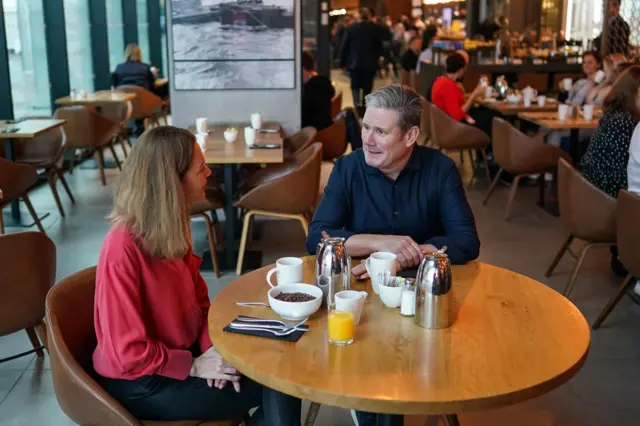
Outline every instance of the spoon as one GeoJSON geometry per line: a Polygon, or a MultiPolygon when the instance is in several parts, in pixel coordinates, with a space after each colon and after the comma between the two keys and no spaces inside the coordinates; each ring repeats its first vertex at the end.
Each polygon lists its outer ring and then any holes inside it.
{"type": "Polygon", "coordinates": [[[236,305],[241,306],[265,306],[269,307],[270,306],[266,303],[260,302],[236,302],[236,305]]]}

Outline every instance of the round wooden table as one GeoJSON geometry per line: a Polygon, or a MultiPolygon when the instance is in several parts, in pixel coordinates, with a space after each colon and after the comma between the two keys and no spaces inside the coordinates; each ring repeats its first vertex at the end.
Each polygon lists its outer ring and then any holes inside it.
{"type": "MultiPolygon", "coordinates": [[[[209,314],[209,329],[211,340],[224,359],[249,378],[273,389],[310,401],[350,409],[389,414],[450,414],[475,411],[517,403],[546,393],[566,382],[579,371],[586,359],[590,341],[590,330],[584,317],[572,303],[554,290],[534,280],[513,272],[480,262],[473,262],[467,265],[453,267],[453,326],[443,330],[428,330],[415,325],[412,317],[402,317],[397,309],[387,309],[372,291],[370,281],[351,280],[352,289],[369,291],[362,322],[356,328],[355,342],[350,346],[338,347],[327,342],[327,315],[324,307],[308,320],[309,330],[295,343],[222,332],[223,328],[239,314],[265,318],[278,318],[268,307],[238,307],[236,301],[267,301],[268,286],[265,279],[270,266],[249,273],[228,284],[213,301],[209,314]]],[[[304,283],[314,283],[315,257],[306,257],[304,265],[304,283]]]]}

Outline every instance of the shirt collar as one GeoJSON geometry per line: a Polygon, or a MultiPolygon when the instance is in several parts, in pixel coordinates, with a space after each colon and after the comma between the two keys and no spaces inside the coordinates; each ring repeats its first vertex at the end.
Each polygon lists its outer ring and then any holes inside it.
{"type": "MultiPolygon", "coordinates": [[[[414,145],[412,153],[409,159],[404,168],[401,172],[400,175],[406,170],[421,170],[421,164],[420,157],[418,152],[419,150],[417,145],[414,145]]],[[[364,156],[364,150],[362,150],[362,158],[365,165],[365,168],[368,174],[372,174],[377,175],[377,174],[384,175],[378,168],[374,167],[368,165],[364,156]]]]}

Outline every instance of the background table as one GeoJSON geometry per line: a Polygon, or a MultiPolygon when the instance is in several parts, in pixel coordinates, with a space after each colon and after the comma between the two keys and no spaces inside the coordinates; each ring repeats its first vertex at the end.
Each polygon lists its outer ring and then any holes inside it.
{"type": "MultiPolygon", "coordinates": [[[[15,122],[0,121],[0,139],[4,139],[4,148],[5,158],[10,161],[14,161],[13,146],[13,140],[18,139],[32,139],[40,135],[57,128],[63,126],[66,120],[50,119],[28,119],[15,122]],[[7,129],[14,129],[11,132],[3,131],[7,129]]],[[[11,220],[5,222],[5,226],[13,225],[20,226],[22,224],[18,201],[14,200],[11,204],[11,220]]],[[[42,218],[46,217],[49,214],[45,214],[42,218]]],[[[28,227],[33,225],[27,225],[28,227]]]]}
{"type": "Polygon", "coordinates": [[[493,102],[482,99],[477,101],[477,104],[486,108],[499,112],[505,116],[514,116],[522,112],[553,112],[558,110],[558,102],[552,98],[547,98],[545,106],[540,106],[534,101],[530,107],[525,107],[523,102],[516,104],[512,104],[506,101],[497,101],[493,102]]]}
{"type": "MultiPolygon", "coordinates": [[[[480,262],[472,262],[466,266],[453,266],[453,326],[444,330],[428,330],[415,325],[412,317],[402,317],[397,309],[384,308],[378,296],[372,293],[369,280],[361,282],[351,279],[352,289],[369,291],[362,323],[356,327],[355,343],[340,348],[327,343],[327,319],[324,307],[307,322],[311,329],[296,343],[292,343],[222,332],[223,327],[239,314],[273,319],[278,316],[266,307],[237,307],[236,301],[267,301],[266,274],[272,265],[247,274],[226,286],[213,301],[209,314],[209,331],[212,342],[223,358],[249,378],[282,392],[319,403],[351,409],[394,414],[449,414],[475,411],[512,404],[542,395],[566,382],[579,371],[586,359],[590,341],[590,330],[584,317],[572,303],[554,290],[525,276],[480,262]]],[[[304,265],[304,282],[314,283],[315,257],[306,257],[304,265]]]]}
{"type": "MultiPolygon", "coordinates": [[[[242,164],[269,164],[280,163],[284,162],[283,143],[280,124],[274,123],[263,123],[262,130],[276,130],[271,133],[257,133],[255,144],[280,144],[280,149],[251,149],[247,147],[244,138],[244,129],[248,124],[235,124],[221,124],[209,125],[209,140],[206,146],[205,159],[207,165],[222,165],[224,169],[225,215],[225,252],[220,265],[222,269],[234,269],[237,257],[236,234],[237,208],[234,207],[234,197],[238,188],[237,183],[238,166],[242,164]],[[238,132],[236,142],[228,143],[224,138],[224,131],[230,127],[234,127],[238,132]]],[[[189,130],[196,133],[195,126],[190,126],[189,130]]]]}
{"type": "Polygon", "coordinates": [[[116,91],[108,91],[100,91],[93,93],[89,93],[87,97],[81,98],[78,94],[76,97],[72,98],[68,96],[56,99],[55,104],[63,106],[81,105],[92,106],[98,106],[102,104],[124,103],[131,101],[137,97],[135,93],[122,92],[116,91]]]}

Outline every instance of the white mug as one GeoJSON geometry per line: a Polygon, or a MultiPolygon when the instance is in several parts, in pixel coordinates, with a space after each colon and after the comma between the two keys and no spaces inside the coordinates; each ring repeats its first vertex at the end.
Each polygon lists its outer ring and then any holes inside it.
{"type": "Polygon", "coordinates": [[[197,118],[196,121],[196,129],[197,133],[208,133],[208,123],[207,118],[197,118]]]}
{"type": "Polygon", "coordinates": [[[247,146],[252,146],[255,144],[256,130],[252,127],[245,127],[244,132],[245,142],[247,146]]]}
{"type": "Polygon", "coordinates": [[[208,133],[197,133],[196,135],[196,139],[198,144],[203,152],[207,150],[206,149],[209,139],[209,137],[208,133]]]}
{"type": "Polygon", "coordinates": [[[493,98],[494,97],[496,93],[494,88],[490,86],[485,87],[485,91],[484,95],[485,99],[493,98]]]}
{"type": "Polygon", "coordinates": [[[545,106],[546,102],[546,97],[543,95],[539,95],[537,100],[538,104],[538,106],[543,107],[545,106]]]}
{"type": "Polygon", "coordinates": [[[599,84],[606,79],[606,73],[602,70],[598,70],[595,75],[594,80],[596,84],[599,84]]]}
{"type": "Polygon", "coordinates": [[[532,100],[530,97],[524,97],[523,103],[524,105],[524,107],[529,108],[531,106],[532,100]]]}
{"type": "Polygon", "coordinates": [[[588,104],[583,106],[583,116],[586,121],[591,121],[593,118],[594,106],[590,104],[588,104]]]}
{"type": "Polygon", "coordinates": [[[274,273],[277,273],[277,281],[278,285],[301,283],[303,276],[303,263],[302,259],[294,257],[287,257],[276,260],[276,267],[269,271],[266,277],[267,283],[272,287],[276,286],[271,282],[271,278],[274,273]]]}
{"type": "Polygon", "coordinates": [[[570,91],[573,85],[573,82],[571,78],[567,78],[563,79],[563,87],[566,92],[570,91]]]}
{"type": "Polygon", "coordinates": [[[259,113],[255,113],[251,114],[251,125],[253,129],[259,130],[262,126],[262,115],[259,113]]]}
{"type": "Polygon", "coordinates": [[[396,308],[400,307],[402,299],[402,294],[403,290],[402,286],[393,287],[385,286],[379,286],[379,295],[381,300],[386,307],[391,308],[396,308]]]}
{"type": "Polygon", "coordinates": [[[378,280],[381,273],[386,273],[390,276],[395,276],[397,268],[397,257],[395,254],[388,252],[376,252],[366,259],[365,266],[368,274],[371,279],[373,289],[376,294],[379,294],[378,288],[379,284],[378,280]]]}
{"type": "Polygon", "coordinates": [[[368,295],[368,293],[364,291],[356,291],[348,290],[346,291],[341,291],[335,294],[335,303],[337,311],[346,312],[351,312],[354,317],[354,325],[358,325],[361,320],[364,308],[365,301],[368,295]]]}
{"type": "Polygon", "coordinates": [[[567,119],[569,111],[569,105],[565,104],[560,104],[558,108],[558,117],[559,121],[564,121],[567,119]]]}

